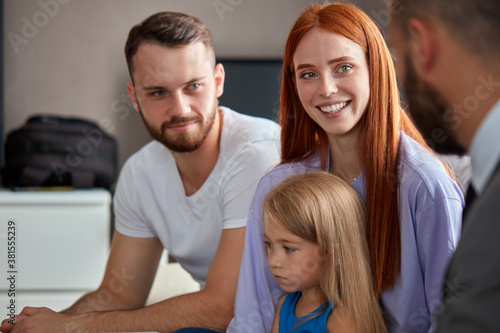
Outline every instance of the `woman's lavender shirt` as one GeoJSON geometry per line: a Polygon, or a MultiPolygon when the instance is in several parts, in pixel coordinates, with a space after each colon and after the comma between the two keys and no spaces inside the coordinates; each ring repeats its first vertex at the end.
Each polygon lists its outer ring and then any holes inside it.
{"type": "MultiPolygon", "coordinates": [[[[382,293],[382,305],[388,321],[390,332],[428,332],[432,330],[433,317],[432,313],[439,309],[444,275],[449,260],[454,250],[460,235],[462,210],[464,202],[460,188],[448,175],[439,160],[402,131],[400,139],[400,158],[398,176],[387,174],[387,179],[396,185],[399,180],[400,202],[399,206],[400,216],[402,261],[400,274],[395,285],[382,293]]],[[[241,266],[235,304],[235,316],[231,322],[227,332],[270,332],[278,299],[283,293],[268,267],[263,238],[261,208],[263,197],[276,185],[291,175],[320,170],[320,159],[318,155],[303,162],[280,165],[272,170],[260,181],[251,205],[246,231],[245,244],[241,266]]],[[[363,173],[350,185],[365,199],[365,194],[363,173]]]]}

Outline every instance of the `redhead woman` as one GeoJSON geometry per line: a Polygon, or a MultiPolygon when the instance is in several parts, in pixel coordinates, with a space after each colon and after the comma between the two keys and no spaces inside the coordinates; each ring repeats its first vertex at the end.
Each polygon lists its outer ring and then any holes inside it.
{"type": "Polygon", "coordinates": [[[267,264],[262,225],[262,202],[267,193],[287,177],[295,174],[323,170],[344,179],[360,194],[366,204],[367,216],[367,233],[374,287],[380,299],[386,321],[390,332],[428,332],[432,330],[433,314],[439,307],[444,273],[460,235],[463,200],[461,191],[452,174],[431,151],[401,106],[392,57],[378,28],[366,14],[353,5],[341,3],[313,5],[301,14],[290,32],[284,52],[279,122],[282,127],[282,141],[281,164],[270,172],[260,181],[249,214],[235,306],[235,314],[228,332],[270,332],[277,302],[284,293],[267,264]]]}

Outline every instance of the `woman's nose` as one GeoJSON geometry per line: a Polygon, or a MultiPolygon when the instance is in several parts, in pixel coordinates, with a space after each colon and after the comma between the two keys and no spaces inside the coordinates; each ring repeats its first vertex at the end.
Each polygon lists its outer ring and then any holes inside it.
{"type": "Polygon", "coordinates": [[[324,75],[320,81],[319,94],[320,92],[321,96],[327,97],[338,92],[338,89],[336,80],[330,75],[324,75]]]}

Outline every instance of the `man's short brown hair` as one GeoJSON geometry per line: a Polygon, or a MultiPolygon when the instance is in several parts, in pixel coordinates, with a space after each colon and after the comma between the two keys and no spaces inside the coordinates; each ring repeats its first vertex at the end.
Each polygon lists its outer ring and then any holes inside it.
{"type": "MultiPolygon", "coordinates": [[[[214,54],[212,37],[207,27],[197,18],[183,13],[173,12],[159,12],[149,17],[142,22],[134,26],[129,33],[125,48],[125,54],[130,75],[133,82],[133,58],[141,44],[147,42],[157,44],[169,48],[179,48],[195,42],[203,42],[209,51],[214,54]]],[[[215,66],[215,55],[213,61],[215,66]]]]}

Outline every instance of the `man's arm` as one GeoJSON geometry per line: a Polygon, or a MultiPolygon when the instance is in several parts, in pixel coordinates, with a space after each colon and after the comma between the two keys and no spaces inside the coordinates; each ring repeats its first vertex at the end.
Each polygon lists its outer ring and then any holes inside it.
{"type": "Polygon", "coordinates": [[[163,332],[170,332],[185,327],[201,327],[224,332],[233,316],[233,307],[243,247],[245,228],[223,229],[218,249],[209,270],[205,288],[201,291],[175,297],[140,310],[125,313],[126,316],[130,316],[131,324],[135,320],[134,329],[147,330],[157,330],[163,332]],[[150,321],[157,321],[158,325],[149,325],[143,322],[146,317],[150,321]]]}
{"type": "Polygon", "coordinates": [[[69,308],[61,312],[65,314],[78,314],[90,312],[129,309],[136,309],[144,306],[154,279],[158,265],[163,249],[162,245],[157,238],[139,238],[129,237],[119,233],[115,232],[105,273],[100,287],[95,291],[85,295],[69,308]]]}
{"type": "MultiPolygon", "coordinates": [[[[104,311],[124,309],[136,309],[144,306],[154,279],[163,247],[157,238],[134,238],[115,232],[103,279],[98,289],[82,297],[69,308],[61,312],[65,314],[74,314],[93,313],[97,311],[104,311]]],[[[12,332],[19,332],[28,327],[39,327],[41,331],[45,331],[53,324],[56,328],[59,323],[62,331],[68,327],[68,322],[74,325],[74,320],[69,320],[70,316],[64,316],[47,309],[41,310],[37,308],[25,308],[16,319],[16,324],[12,332]],[[37,316],[29,317],[35,314],[37,316]]],[[[0,328],[2,332],[8,332],[12,327],[5,319],[0,328]]]]}
{"type": "MultiPolygon", "coordinates": [[[[36,332],[40,331],[63,332],[68,328],[79,329],[88,332],[117,331],[151,331],[172,332],[183,327],[189,327],[193,326],[210,328],[215,330],[224,331],[233,315],[233,305],[240,264],[245,232],[244,227],[234,229],[225,229],[222,233],[220,243],[207,277],[206,286],[203,290],[193,293],[174,297],[141,309],[80,314],[72,316],[58,314],[46,309],[26,308],[11,331],[12,333],[23,332],[29,328],[36,332]]],[[[119,297],[127,304],[139,305],[139,300],[127,291],[119,297]]],[[[136,286],[135,282],[130,282],[139,293],[141,288],[136,286]]],[[[5,320],[2,329],[9,328],[5,320]]],[[[153,262],[157,263],[159,257],[155,257],[153,262]]],[[[140,299],[145,302],[145,297],[140,299]]],[[[138,274],[137,270],[133,272],[138,274]]]]}

